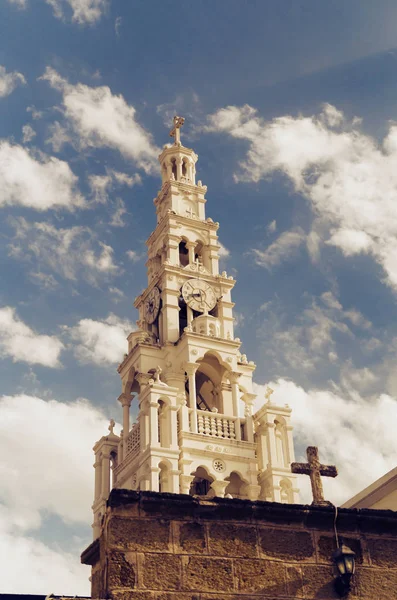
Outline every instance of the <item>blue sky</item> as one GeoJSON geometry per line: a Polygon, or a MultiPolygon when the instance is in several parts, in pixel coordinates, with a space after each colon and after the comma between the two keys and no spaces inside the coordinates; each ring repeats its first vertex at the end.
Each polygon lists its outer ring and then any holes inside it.
{"type": "MultiPolygon", "coordinates": [[[[1,433],[0,550],[8,564],[2,592],[88,594],[88,569],[79,565],[79,551],[91,541],[92,445],[106,430],[109,417],[120,418],[117,399],[121,389],[116,369],[136,317],[133,300],[145,286],[145,241],[155,225],[153,200],[160,186],[156,157],[168,136],[173,114],[186,116],[182,140],[199,154],[198,176],[208,188],[207,214],[221,223],[222,267],[237,278],[234,296],[238,333],[248,358],[255,361],[259,407],[266,384],[275,389],[275,401],[293,406],[296,453],[300,459],[307,444],[320,444],[321,457],[338,465],[341,476],[324,486],[329,498],[339,504],[396,465],[395,437],[397,385],[394,366],[397,352],[397,175],[397,79],[396,2],[359,0],[318,2],[297,0],[169,2],[108,0],[0,0],[0,329],[1,433]],[[21,564],[28,576],[21,582],[21,564]]],[[[302,481],[303,499],[307,499],[307,482],[302,481]]]]}

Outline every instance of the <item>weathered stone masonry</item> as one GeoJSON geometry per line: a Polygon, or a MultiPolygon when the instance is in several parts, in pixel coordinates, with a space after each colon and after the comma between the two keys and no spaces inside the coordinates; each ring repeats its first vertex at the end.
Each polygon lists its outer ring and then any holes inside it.
{"type": "MultiPolygon", "coordinates": [[[[296,598],[326,600],[337,598],[333,588],[334,575],[331,556],[336,546],[333,528],[335,512],[333,507],[315,507],[219,498],[205,500],[182,495],[114,489],[110,495],[100,537],[83,552],[81,562],[92,565],[92,598],[111,598],[118,600],[255,600],[259,598],[291,600],[296,598]]],[[[356,572],[350,599],[387,600],[397,599],[397,513],[392,511],[339,509],[337,524],[339,535],[356,553],[356,572]]]]}

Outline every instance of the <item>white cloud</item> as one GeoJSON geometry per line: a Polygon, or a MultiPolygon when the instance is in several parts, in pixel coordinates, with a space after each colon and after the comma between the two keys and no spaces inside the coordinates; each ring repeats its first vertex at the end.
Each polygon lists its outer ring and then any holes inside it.
{"type": "Polygon", "coordinates": [[[291,258],[296,255],[297,251],[306,238],[306,237],[302,229],[299,227],[290,231],[285,231],[271,244],[265,250],[253,249],[252,252],[254,256],[255,263],[268,269],[278,265],[282,262],[291,258]]]}
{"type": "Polygon", "coordinates": [[[222,244],[218,241],[219,247],[218,253],[221,260],[226,260],[230,255],[230,251],[222,244]]]}
{"type": "MultiPolygon", "coordinates": [[[[92,195],[97,203],[106,203],[109,199],[109,193],[117,187],[125,185],[126,186],[131,187],[142,182],[142,180],[139,174],[135,174],[131,176],[125,173],[117,171],[111,169],[107,169],[106,174],[102,175],[95,174],[89,175],[88,180],[92,195]]],[[[116,201],[117,208],[120,209],[120,199],[116,201]]],[[[127,211],[125,210],[120,214],[123,214],[127,211]]]]}
{"type": "Polygon", "coordinates": [[[269,233],[274,233],[277,229],[277,223],[275,219],[268,224],[266,228],[269,233]]]}
{"type": "Polygon", "coordinates": [[[31,141],[36,135],[36,133],[34,129],[28,124],[27,124],[22,127],[22,132],[23,136],[22,139],[23,143],[27,143],[31,141]]]}
{"type": "Polygon", "coordinates": [[[113,248],[97,239],[93,231],[87,227],[75,226],[70,228],[58,229],[50,223],[46,222],[29,223],[23,217],[10,221],[16,232],[13,243],[9,245],[9,254],[15,258],[24,260],[33,258],[34,262],[51,269],[66,279],[76,280],[80,274],[91,284],[96,284],[99,278],[106,278],[120,271],[114,260],[114,253],[113,248]]]}
{"type": "Polygon", "coordinates": [[[123,291],[116,287],[109,287],[109,292],[115,296],[120,299],[125,297],[125,295],[123,291]]]}
{"type": "Polygon", "coordinates": [[[121,362],[128,349],[126,338],[135,328],[131,322],[119,318],[115,315],[111,313],[107,318],[102,320],[84,319],[80,320],[76,326],[64,329],[70,334],[73,341],[77,343],[75,347],[75,354],[83,363],[90,362],[99,365],[107,365],[121,362]]]}
{"type": "MultiPolygon", "coordinates": [[[[91,445],[107,432],[107,420],[102,413],[83,399],[67,404],[22,394],[0,397],[0,471],[2,484],[0,491],[0,555],[2,559],[2,591],[10,593],[27,593],[85,595],[89,592],[89,568],[79,565],[79,548],[77,542],[75,554],[70,554],[58,548],[50,548],[37,539],[43,519],[50,514],[57,515],[65,524],[76,523],[88,525],[92,522],[91,506],[94,488],[91,445]]],[[[78,544],[91,543],[82,539],[78,544]]]]}
{"type": "Polygon", "coordinates": [[[65,6],[68,6],[72,11],[72,21],[83,25],[87,24],[92,25],[98,22],[105,12],[108,6],[108,0],[46,0],[47,3],[53,8],[54,16],[60,19],[65,19],[65,6]]]}
{"type": "Polygon", "coordinates": [[[384,141],[380,143],[361,131],[359,118],[347,123],[343,114],[331,105],[326,105],[318,116],[302,117],[283,116],[267,122],[259,116],[254,108],[247,105],[242,107],[230,106],[219,110],[208,118],[207,131],[220,131],[248,143],[248,150],[235,177],[237,181],[256,182],[276,172],[281,172],[289,179],[295,190],[309,200],[317,223],[324,242],[337,246],[346,256],[361,253],[371,254],[384,269],[387,283],[397,290],[397,212],[394,207],[397,190],[397,172],[395,168],[397,157],[397,124],[391,123],[384,141]]]}
{"type": "Polygon", "coordinates": [[[26,84],[25,77],[21,73],[17,72],[11,72],[7,73],[6,68],[0,64],[0,98],[5,97],[11,94],[18,85],[22,85],[26,84]]]}
{"type": "Polygon", "coordinates": [[[352,323],[359,331],[360,335],[364,332],[370,334],[371,324],[357,309],[351,308],[346,310],[332,292],[328,291],[322,294],[319,299],[308,297],[308,304],[305,308],[301,308],[295,320],[291,323],[291,316],[283,313],[279,303],[266,303],[265,307],[266,311],[262,331],[265,337],[264,351],[266,356],[273,361],[278,373],[284,373],[286,369],[293,369],[298,373],[310,372],[321,364],[327,365],[328,360],[335,364],[338,360],[338,355],[336,349],[336,336],[344,335],[345,348],[348,343],[355,343],[356,337],[351,328],[352,323]],[[273,340],[271,344],[267,343],[269,338],[273,340]]]}
{"type": "Polygon", "coordinates": [[[124,227],[126,224],[122,217],[126,214],[127,214],[127,209],[126,211],[125,205],[122,199],[118,198],[116,201],[116,207],[114,211],[113,213],[112,211],[112,217],[109,224],[114,227],[124,227]]]}
{"type": "Polygon", "coordinates": [[[108,85],[94,88],[80,83],[75,85],[70,84],[53,69],[48,66],[41,79],[48,81],[51,86],[61,92],[63,96],[64,114],[78,136],[82,147],[107,147],[118,150],[126,158],[134,160],[138,167],[149,173],[158,170],[157,156],[161,152],[153,143],[151,135],[136,121],[136,109],[127,103],[121,95],[113,95],[108,85]]]}
{"type": "Polygon", "coordinates": [[[66,208],[71,210],[77,207],[83,207],[85,203],[84,199],[77,189],[77,178],[73,173],[67,163],[56,158],[43,155],[35,156],[22,146],[11,144],[3,139],[0,143],[0,205],[20,205],[33,208],[37,210],[47,210],[51,208],[66,208]]]}
{"type": "Polygon", "coordinates": [[[55,336],[41,335],[37,333],[17,317],[15,309],[11,307],[0,308],[0,357],[10,357],[15,362],[26,362],[30,364],[38,364],[53,368],[60,366],[59,359],[60,352],[65,347],[60,340],[55,336]]]}
{"type": "MultiPolygon", "coordinates": [[[[322,478],[326,498],[337,504],[342,503],[392,468],[397,464],[397,451],[395,441],[395,417],[397,409],[397,400],[385,394],[367,401],[351,389],[343,395],[338,391],[312,389],[307,391],[290,381],[280,379],[269,384],[275,391],[272,401],[278,404],[288,403],[292,409],[295,445],[300,449],[297,459],[307,461],[303,450],[309,445],[315,445],[319,447],[320,458],[323,464],[336,464],[340,475],[335,479],[322,478]]],[[[305,501],[312,501],[307,477],[300,475],[300,483],[305,501]]],[[[256,390],[259,394],[258,407],[262,404],[265,386],[256,386],[256,390]]]]}
{"type": "Polygon", "coordinates": [[[44,289],[50,290],[54,290],[58,287],[58,283],[56,279],[50,274],[46,274],[39,271],[30,273],[30,278],[33,283],[39,286],[44,289]]]}
{"type": "Polygon", "coordinates": [[[137,262],[139,261],[141,257],[137,252],[132,250],[125,251],[127,256],[132,262],[137,262]]]}
{"type": "Polygon", "coordinates": [[[25,9],[27,6],[27,0],[8,0],[9,3],[12,4],[16,5],[19,9],[25,9]]]}
{"type": "Polygon", "coordinates": [[[120,31],[122,23],[122,18],[123,17],[120,16],[116,17],[114,27],[116,36],[119,37],[120,35],[120,31]]]}
{"type": "Polygon", "coordinates": [[[65,144],[71,142],[71,139],[68,133],[66,128],[61,125],[58,121],[56,121],[48,127],[50,135],[46,140],[46,144],[51,145],[54,152],[60,152],[65,144]]]}

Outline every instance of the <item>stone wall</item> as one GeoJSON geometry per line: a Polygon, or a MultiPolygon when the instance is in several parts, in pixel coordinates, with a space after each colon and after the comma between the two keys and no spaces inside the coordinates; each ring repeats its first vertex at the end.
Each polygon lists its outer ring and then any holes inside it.
{"type": "MultiPolygon", "coordinates": [[[[335,511],[333,507],[314,507],[218,498],[208,501],[181,495],[112,490],[101,536],[82,553],[82,563],[92,564],[92,597],[122,600],[258,600],[258,598],[288,600],[296,598],[326,600],[337,598],[333,588],[334,573],[331,556],[336,547],[333,529],[335,511]]],[[[368,510],[340,509],[337,521],[338,532],[348,546],[355,551],[357,568],[350,599],[381,600],[397,599],[397,512],[368,510]]]]}

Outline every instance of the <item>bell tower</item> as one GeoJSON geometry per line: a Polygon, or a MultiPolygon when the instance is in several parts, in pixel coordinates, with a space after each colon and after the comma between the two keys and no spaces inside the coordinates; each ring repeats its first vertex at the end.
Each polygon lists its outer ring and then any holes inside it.
{"type": "Polygon", "coordinates": [[[95,459],[94,538],[99,536],[107,499],[112,487],[207,496],[226,496],[294,503],[298,492],[290,466],[294,459],[290,409],[270,403],[270,394],[260,410],[253,415],[254,394],[251,380],[256,365],[240,352],[241,340],[234,336],[232,290],[236,281],[224,271],[219,273],[219,246],[217,232],[219,225],[205,214],[206,186],[196,179],[197,154],[181,144],[181,128],[185,119],[176,115],[171,133],[174,143],[165,145],[159,157],[163,185],[154,201],[157,218],[157,226],[148,238],[147,287],[135,300],[134,306],[139,311],[138,330],[128,335],[128,352],[118,368],[122,383],[122,392],[119,398],[123,411],[123,430],[118,437],[110,426],[110,434],[101,438],[94,447],[95,459]],[[137,422],[130,425],[130,405],[135,401],[139,408],[137,422]]]}

